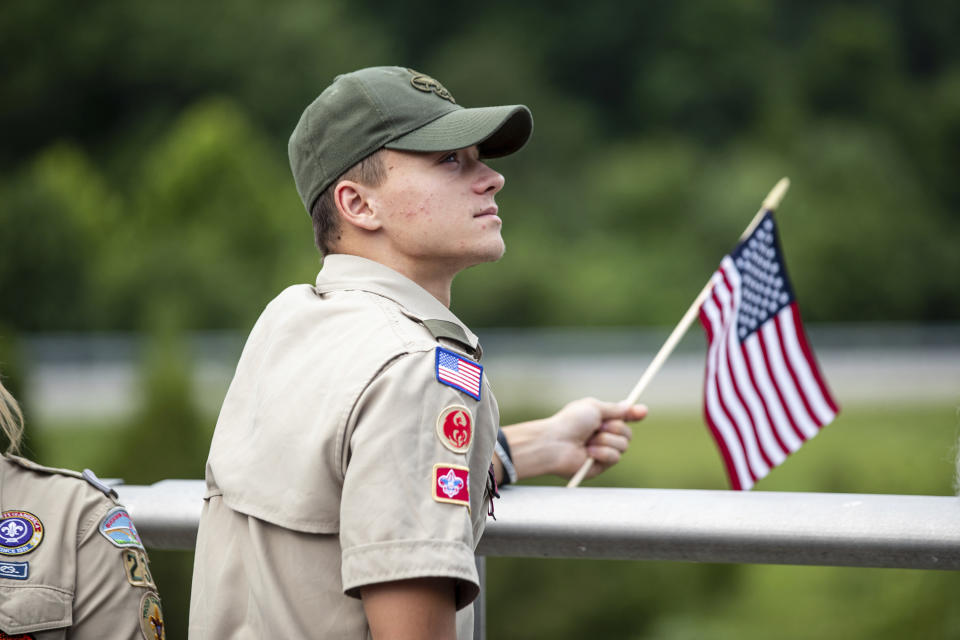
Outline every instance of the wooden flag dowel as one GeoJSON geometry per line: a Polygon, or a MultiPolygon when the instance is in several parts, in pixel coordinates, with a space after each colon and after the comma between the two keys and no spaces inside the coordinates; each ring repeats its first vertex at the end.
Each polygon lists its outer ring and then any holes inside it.
{"type": "MultiPolygon", "coordinates": [[[[687,331],[698,313],[700,307],[712,290],[713,282],[711,278],[694,301],[678,324],[671,333],[624,402],[630,405],[635,404],[646,387],[663,365],[687,331]]],[[[589,457],[567,484],[567,488],[577,487],[592,467],[594,460],[589,457]]]]}
{"type": "Polygon", "coordinates": [[[743,233],[740,237],[740,241],[744,240],[752,233],[763,217],[766,211],[775,211],[785,195],[790,185],[789,179],[785,177],[779,180],[763,201],[761,207],[743,233]]]}
{"type": "MultiPolygon", "coordinates": [[[[624,402],[630,405],[635,404],[646,387],[663,365],[687,331],[698,313],[701,306],[713,288],[713,277],[711,277],[671,333],[624,402]]],[[[740,237],[741,242],[752,233],[767,211],[775,211],[790,185],[789,179],[785,177],[778,182],[765,198],[761,207],[740,237]]],[[[567,484],[567,488],[577,487],[591,469],[594,462],[593,458],[588,458],[567,484]]]]}

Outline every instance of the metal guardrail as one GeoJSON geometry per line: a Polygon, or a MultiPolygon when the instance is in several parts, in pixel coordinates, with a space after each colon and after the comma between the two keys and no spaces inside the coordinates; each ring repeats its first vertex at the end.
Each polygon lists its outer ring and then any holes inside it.
{"type": "MultiPolygon", "coordinates": [[[[960,497],[924,496],[643,489],[577,488],[515,486],[505,488],[496,504],[497,521],[489,520],[477,554],[485,557],[592,558],[929,569],[960,570],[960,497]]],[[[148,486],[122,485],[116,487],[148,547],[163,549],[193,549],[202,505],[203,480],[167,480],[148,486]]]]}
{"type": "MultiPolygon", "coordinates": [[[[535,487],[505,487],[496,506],[497,520],[489,522],[478,549],[477,565],[481,580],[481,595],[475,602],[474,639],[485,640],[485,557],[592,558],[902,568],[960,570],[960,498],[950,497],[858,494],[787,493],[686,490],[535,487]]],[[[147,547],[191,550],[195,545],[205,483],[199,480],[167,480],[148,486],[118,485],[120,500],[126,504],[147,547]]]]}

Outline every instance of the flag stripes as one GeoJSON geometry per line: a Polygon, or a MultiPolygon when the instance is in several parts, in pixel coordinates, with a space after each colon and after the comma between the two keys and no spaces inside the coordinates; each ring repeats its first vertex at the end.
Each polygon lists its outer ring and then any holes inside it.
{"type": "MultiPolygon", "coordinates": [[[[760,311],[747,311],[763,321],[754,330],[744,331],[744,297],[743,252],[724,257],[718,270],[713,276],[713,290],[700,309],[700,320],[706,332],[708,346],[704,393],[704,417],[720,449],[732,488],[747,490],[833,419],[838,411],[816,363],[803,329],[796,303],[793,299],[779,255],[771,250],[763,264],[771,274],[778,274],[779,285],[765,287],[768,298],[775,301],[780,295],[780,304],[762,301],[760,311]]],[[[775,233],[771,221],[766,227],[769,237],[775,233]]],[[[767,245],[779,249],[774,237],[767,245]]],[[[747,290],[757,285],[748,283],[747,290]]]]}

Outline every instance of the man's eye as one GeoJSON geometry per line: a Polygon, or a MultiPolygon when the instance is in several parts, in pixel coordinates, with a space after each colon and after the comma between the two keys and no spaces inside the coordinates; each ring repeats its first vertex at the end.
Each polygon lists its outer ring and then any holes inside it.
{"type": "Polygon", "coordinates": [[[458,161],[458,157],[456,152],[452,152],[447,154],[441,158],[441,163],[456,162],[458,161]]]}

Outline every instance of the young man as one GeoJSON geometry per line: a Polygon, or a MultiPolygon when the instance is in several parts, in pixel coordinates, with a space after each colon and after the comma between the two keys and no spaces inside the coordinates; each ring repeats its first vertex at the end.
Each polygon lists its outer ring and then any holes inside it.
{"type": "Polygon", "coordinates": [[[304,112],[289,142],[291,164],[299,193],[314,222],[316,241],[325,258],[315,286],[291,286],[269,304],[251,333],[221,411],[208,458],[206,499],[199,531],[192,592],[190,629],[192,638],[468,638],[472,632],[472,602],[479,590],[473,553],[484,526],[495,481],[551,473],[571,476],[589,454],[604,468],[616,462],[631,436],[625,421],[642,419],[646,410],[587,399],[574,402],[550,418],[504,428],[498,441],[499,416],[476,337],[449,309],[451,281],[464,268],[499,259],[505,250],[495,197],[505,180],[481,160],[519,151],[532,133],[532,116],[524,105],[463,109],[438,81],[408,69],[379,66],[340,76],[304,112]]]}

